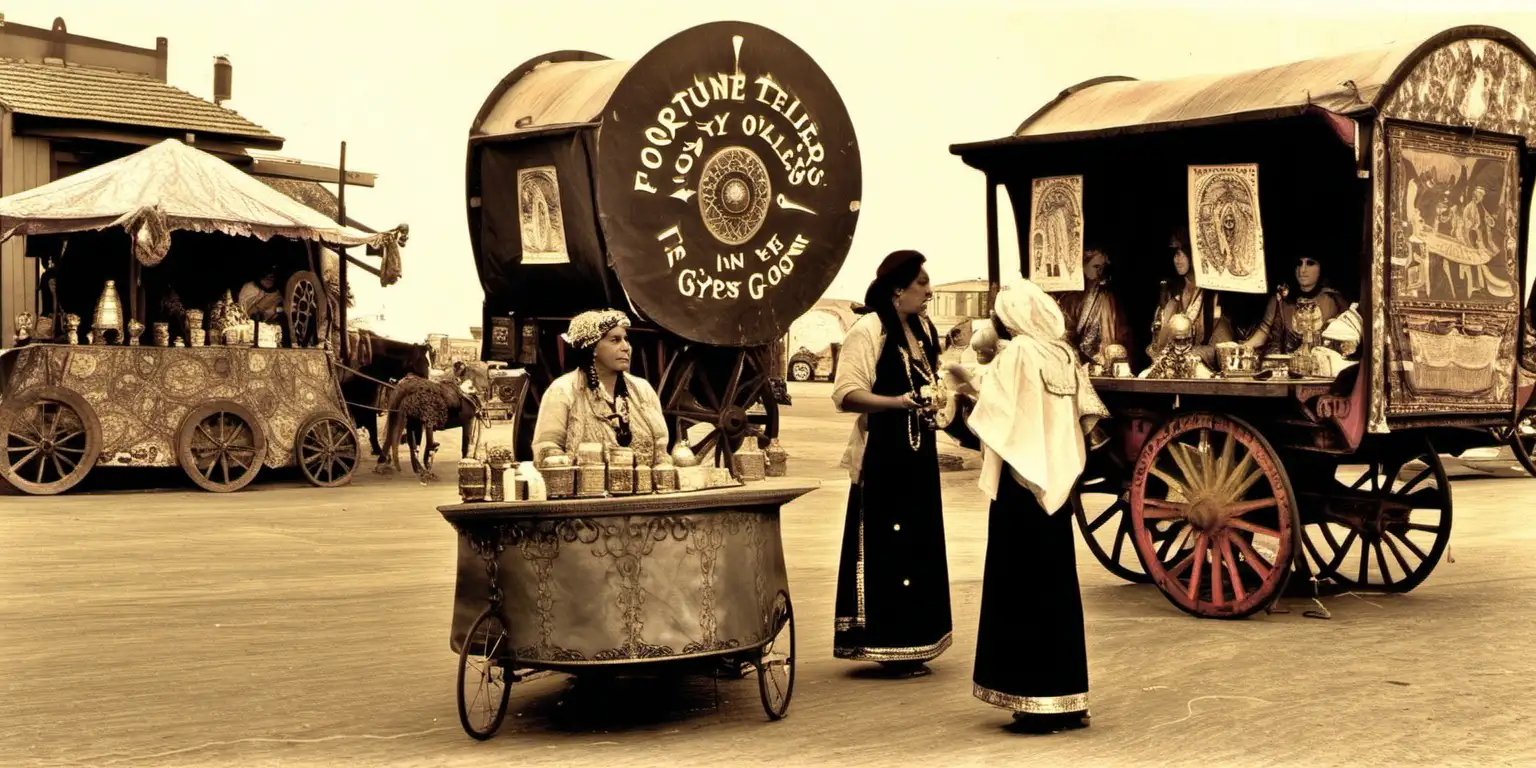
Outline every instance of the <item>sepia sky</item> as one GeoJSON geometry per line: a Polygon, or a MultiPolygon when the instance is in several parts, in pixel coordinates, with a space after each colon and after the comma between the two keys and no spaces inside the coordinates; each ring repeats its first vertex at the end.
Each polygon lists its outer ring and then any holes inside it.
{"type": "MultiPolygon", "coordinates": [[[[862,210],[851,253],[827,295],[858,299],[882,256],[898,247],[922,250],[936,283],[985,276],[985,226],[982,176],[948,153],[950,143],[1002,137],[1062,89],[1092,77],[1114,74],[1150,79],[1246,69],[1423,38],[1463,23],[1497,25],[1536,45],[1536,2],[1462,0],[1377,2],[1364,0],[1067,2],[950,0],[946,2],[799,0],[745,3],[590,0],[404,3],[351,0],[272,0],[210,3],[205,0],[13,0],[2,7],[7,21],[45,28],[61,15],[72,33],[152,48],[157,35],[169,38],[171,84],[211,99],[213,56],[229,55],[234,69],[232,108],[288,140],[284,155],[333,164],[345,139],[350,167],[380,174],[377,188],[349,190],[350,215],[381,230],[404,221],[412,226],[401,283],[382,291],[369,275],[354,271],[359,313],[384,312],[380,330],[398,338],[421,338],[430,331],[462,336],[480,320],[481,291],[470,254],[464,203],[465,140],[470,122],[493,86],[515,66],[541,53],[574,48],[632,61],[666,38],[698,23],[735,19],[768,26],[804,48],[832,78],[850,113],[860,145],[864,173],[862,210]]],[[[1017,247],[1004,236],[1005,262],[1017,247]]]]}

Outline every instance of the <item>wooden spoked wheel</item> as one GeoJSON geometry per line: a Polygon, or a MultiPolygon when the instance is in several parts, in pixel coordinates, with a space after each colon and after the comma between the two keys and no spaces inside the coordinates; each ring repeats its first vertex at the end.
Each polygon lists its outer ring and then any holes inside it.
{"type": "Polygon", "coordinates": [[[461,724],[466,733],[477,740],[488,740],[498,730],[505,718],[513,679],[510,671],[513,667],[509,633],[498,609],[494,607],[485,610],[472,625],[461,646],[458,673],[458,712],[461,724]]]}
{"type": "Polygon", "coordinates": [[[313,485],[321,487],[335,487],[348,483],[359,461],[360,449],[356,431],[351,424],[332,414],[318,414],[305,421],[295,435],[295,460],[307,480],[313,485]]]}
{"type": "Polygon", "coordinates": [[[318,341],[320,329],[324,323],[326,306],[320,282],[314,273],[309,271],[299,271],[292,275],[286,283],[284,294],[284,311],[288,325],[290,345],[296,347],[310,347],[318,341]]]}
{"type": "Polygon", "coordinates": [[[254,415],[241,405],[230,401],[215,401],[195,408],[185,417],[178,433],[177,448],[180,465],[196,485],[211,492],[234,492],[248,485],[259,472],[266,454],[266,437],[254,415]]]}
{"type": "MultiPolygon", "coordinates": [[[[1096,451],[1089,456],[1087,467],[1071,497],[1073,513],[1086,544],[1097,560],[1109,571],[1120,578],[1133,583],[1150,583],[1151,579],[1142,565],[1136,549],[1129,503],[1129,470],[1119,458],[1104,451],[1096,451]],[[1098,510],[1106,500],[1109,504],[1089,517],[1088,508],[1098,510]]],[[[1173,521],[1158,521],[1153,527],[1154,538],[1169,538],[1173,521]]]]}
{"type": "Polygon", "coordinates": [[[1321,490],[1302,494],[1310,518],[1303,530],[1303,543],[1317,569],[1317,578],[1328,578],[1348,590],[1406,592],[1421,584],[1438,563],[1448,545],[1452,524],[1452,490],[1440,458],[1427,440],[1415,439],[1407,450],[1392,451],[1379,444],[1366,465],[1340,466],[1332,482],[1321,490]]]}
{"type": "Polygon", "coordinates": [[[1288,478],[1273,449],[1257,431],[1239,419],[1202,412],[1178,415],[1159,428],[1143,447],[1132,478],[1129,500],[1136,546],[1149,576],[1169,600],[1189,614],[1207,618],[1242,618],[1266,607],[1281,595],[1290,574],[1297,521],[1295,498],[1288,478]],[[1155,525],[1164,520],[1179,530],[1160,542],[1155,525]]]}
{"type": "Polygon", "coordinates": [[[1502,438],[1505,443],[1512,451],[1516,459],[1531,476],[1536,477],[1536,414],[1528,414],[1523,416],[1514,426],[1503,430],[1502,438]]]}
{"type": "Polygon", "coordinates": [[[52,386],[42,386],[26,390],[0,404],[0,476],[17,489],[32,495],[50,495],[62,493],[79,483],[91,470],[99,458],[103,440],[101,427],[94,411],[84,399],[75,392],[52,386]]]}
{"type": "Polygon", "coordinates": [[[699,424],[710,425],[706,433],[689,442],[690,449],[702,459],[706,452],[713,452],[716,466],[731,467],[731,457],[748,436],[756,438],[763,449],[778,435],[778,404],[774,398],[768,348],[724,348],[690,344],[675,354],[663,376],[660,393],[673,441],[689,440],[690,429],[699,424]]]}
{"type": "Polygon", "coordinates": [[[792,605],[786,591],[777,592],[769,618],[770,640],[763,646],[756,666],[761,700],[765,711],[771,720],[780,720],[786,714],[794,688],[796,647],[792,605]]]}

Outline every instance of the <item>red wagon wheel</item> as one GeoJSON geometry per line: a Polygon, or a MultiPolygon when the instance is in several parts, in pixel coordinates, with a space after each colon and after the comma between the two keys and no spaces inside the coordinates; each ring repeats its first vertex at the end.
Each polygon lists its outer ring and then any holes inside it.
{"type": "Polygon", "coordinates": [[[1321,512],[1304,527],[1303,543],[1317,568],[1317,578],[1328,578],[1349,590],[1408,592],[1423,582],[1440,560],[1448,544],[1452,525],[1451,487],[1438,454],[1427,439],[1398,438],[1411,440],[1407,449],[1391,450],[1379,443],[1366,465],[1341,467],[1329,485],[1319,491],[1302,494],[1308,509],[1321,512]]]}
{"type": "Polygon", "coordinates": [[[688,445],[701,459],[706,451],[714,451],[716,466],[730,467],[732,455],[749,435],[755,437],[764,449],[778,434],[778,405],[773,395],[772,374],[766,347],[744,349],[713,347],[691,344],[674,354],[663,376],[660,393],[673,442],[687,439],[689,429],[698,424],[710,425],[707,433],[688,445]]]}
{"type": "Polygon", "coordinates": [[[79,483],[93,468],[101,453],[103,438],[98,418],[87,402],[75,392],[52,386],[39,386],[24,391],[0,404],[0,476],[17,489],[32,495],[50,495],[62,493],[79,483]]]}
{"type": "Polygon", "coordinates": [[[211,492],[234,492],[248,485],[258,473],[266,454],[265,435],[256,418],[247,408],[230,401],[214,401],[195,408],[185,417],[178,433],[177,448],[179,463],[188,476],[200,487],[211,492]]]}
{"type": "Polygon", "coordinates": [[[308,418],[297,432],[294,445],[295,460],[305,477],[311,484],[321,487],[334,487],[346,484],[350,479],[358,463],[360,450],[356,431],[351,424],[333,414],[321,413],[308,418]]]}
{"type": "Polygon", "coordinates": [[[1201,412],[1173,417],[1148,440],[1137,463],[1131,485],[1130,506],[1137,549],[1151,579],[1171,602],[1192,615],[1209,618],[1243,618],[1270,605],[1281,594],[1290,575],[1298,514],[1290,482],[1273,449],[1258,431],[1239,419],[1201,412]],[[1179,534],[1158,544],[1158,521],[1181,525],[1179,534]]]}

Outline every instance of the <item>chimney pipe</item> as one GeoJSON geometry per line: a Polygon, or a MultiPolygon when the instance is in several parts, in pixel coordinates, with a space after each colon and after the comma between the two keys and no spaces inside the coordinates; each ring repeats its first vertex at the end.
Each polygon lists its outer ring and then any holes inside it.
{"type": "Polygon", "coordinates": [[[221,55],[215,57],[214,68],[214,102],[221,105],[232,98],[232,66],[227,56],[221,55]]]}

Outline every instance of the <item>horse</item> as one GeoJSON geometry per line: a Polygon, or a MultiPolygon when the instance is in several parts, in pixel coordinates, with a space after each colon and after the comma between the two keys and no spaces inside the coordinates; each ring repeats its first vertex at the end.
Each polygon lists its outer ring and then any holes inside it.
{"type": "MultiPolygon", "coordinates": [[[[437,479],[431,468],[438,445],[434,440],[434,431],[458,428],[462,429],[461,456],[469,456],[479,427],[479,400],[462,392],[452,381],[435,381],[411,373],[401,380],[391,395],[386,420],[386,440],[375,471],[385,473],[399,470],[398,448],[402,437],[406,437],[413,471],[424,481],[437,479]],[[419,462],[417,445],[423,446],[419,462]]],[[[468,376],[482,393],[488,380],[476,366],[469,366],[468,376]]]]}
{"type": "Polygon", "coordinates": [[[359,376],[349,371],[342,371],[341,388],[349,412],[355,424],[368,432],[370,445],[374,456],[381,456],[383,450],[379,442],[378,409],[381,403],[388,403],[391,398],[388,392],[379,382],[390,382],[412,376],[425,379],[429,376],[431,364],[429,345],[396,341],[382,337],[365,330],[349,331],[350,367],[363,375],[359,376]]]}

